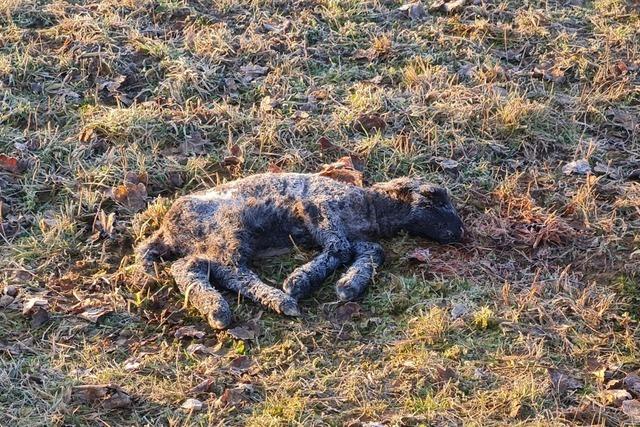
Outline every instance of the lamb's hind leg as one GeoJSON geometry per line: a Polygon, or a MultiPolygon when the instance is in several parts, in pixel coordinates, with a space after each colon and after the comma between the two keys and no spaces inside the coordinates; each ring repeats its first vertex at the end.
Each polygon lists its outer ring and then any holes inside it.
{"type": "Polygon", "coordinates": [[[155,276],[155,263],[160,261],[163,257],[167,256],[171,257],[172,253],[172,249],[165,239],[163,230],[158,230],[151,236],[142,242],[136,247],[135,252],[136,266],[140,269],[139,271],[149,276],[155,276]]]}
{"type": "Polygon", "coordinates": [[[252,271],[248,267],[242,266],[238,267],[221,265],[211,265],[211,274],[219,285],[238,293],[279,313],[291,316],[297,316],[300,314],[297,302],[291,297],[280,290],[266,284],[252,271]]]}
{"type": "Polygon", "coordinates": [[[355,258],[352,264],[336,283],[336,292],[339,298],[344,301],[350,301],[356,299],[361,296],[373,277],[377,268],[384,262],[384,253],[382,248],[379,244],[370,242],[358,242],[353,245],[355,258]]]}
{"type": "Polygon", "coordinates": [[[219,292],[212,287],[209,278],[209,263],[207,260],[195,257],[189,257],[178,260],[174,262],[171,268],[171,272],[181,292],[185,295],[185,299],[201,313],[205,316],[211,326],[216,329],[224,329],[229,325],[232,319],[232,314],[227,302],[219,292]]]}

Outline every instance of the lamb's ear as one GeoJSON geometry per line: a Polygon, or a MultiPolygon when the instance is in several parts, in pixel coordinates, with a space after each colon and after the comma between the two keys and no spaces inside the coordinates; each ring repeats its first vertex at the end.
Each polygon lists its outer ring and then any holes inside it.
{"type": "Polygon", "coordinates": [[[418,191],[421,195],[434,202],[439,203],[443,203],[447,202],[449,197],[446,189],[442,187],[430,183],[426,183],[419,186],[418,191]]]}
{"type": "Polygon", "coordinates": [[[405,201],[410,202],[413,200],[414,194],[419,188],[421,183],[420,180],[404,177],[391,180],[387,182],[379,183],[376,184],[372,187],[377,191],[382,191],[387,193],[393,197],[405,201]]]}

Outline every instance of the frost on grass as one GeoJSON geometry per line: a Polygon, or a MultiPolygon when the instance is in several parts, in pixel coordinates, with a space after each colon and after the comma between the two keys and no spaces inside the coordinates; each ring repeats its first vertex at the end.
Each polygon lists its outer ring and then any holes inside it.
{"type": "MultiPolygon", "coordinates": [[[[128,425],[149,424],[300,425],[379,423],[387,425],[637,424],[640,191],[637,12],[633,2],[617,0],[532,2],[444,1],[215,1],[44,2],[0,0],[0,395],[0,425],[128,425]],[[157,229],[173,201],[186,194],[259,172],[314,172],[331,163],[342,163],[327,172],[367,186],[401,176],[420,176],[449,188],[467,228],[462,246],[442,246],[404,235],[382,243],[388,258],[362,301],[340,304],[328,285],[304,302],[304,318],[287,320],[240,298],[232,297],[238,324],[233,332],[214,332],[177,296],[167,271],[158,267],[156,288],[130,288],[133,245],[157,229]],[[74,386],[115,386],[131,397],[132,405],[115,408],[69,399],[74,386]],[[362,177],[338,159],[344,156],[362,162],[362,177]],[[200,412],[180,409],[189,398],[204,403],[200,412]],[[22,314],[33,298],[48,302],[22,314]]],[[[278,284],[313,257],[302,247],[287,255],[253,263],[266,284],[278,284]]],[[[119,396],[115,387],[104,396],[119,396]]]]}

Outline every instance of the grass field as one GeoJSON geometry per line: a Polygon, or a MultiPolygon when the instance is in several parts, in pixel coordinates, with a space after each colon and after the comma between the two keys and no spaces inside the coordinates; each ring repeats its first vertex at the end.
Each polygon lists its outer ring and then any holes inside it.
{"type": "MultiPolygon", "coordinates": [[[[0,11],[0,290],[0,425],[349,425],[629,425],[640,422],[639,334],[640,274],[640,20],[637,1],[472,1],[452,11],[390,0],[57,0],[3,0],[0,11]],[[132,279],[132,246],[155,228],[170,202],[177,196],[259,171],[313,171],[348,154],[362,167],[367,183],[404,175],[419,175],[449,187],[468,229],[466,242],[446,247],[406,236],[383,242],[389,258],[362,302],[339,305],[329,284],[302,304],[302,318],[282,318],[229,294],[237,319],[233,332],[215,332],[183,303],[166,271],[157,287],[140,289],[132,279]],[[93,398],[77,386],[113,384],[93,398]],[[204,403],[200,411],[181,408],[188,398],[204,403]]],[[[264,279],[276,284],[313,254],[299,251],[259,265],[264,279]]]]}

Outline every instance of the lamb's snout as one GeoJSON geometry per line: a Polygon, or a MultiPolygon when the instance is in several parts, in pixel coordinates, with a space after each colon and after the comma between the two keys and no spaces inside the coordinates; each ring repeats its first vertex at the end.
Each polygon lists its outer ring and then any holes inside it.
{"type": "Polygon", "coordinates": [[[440,243],[453,243],[460,242],[462,239],[464,235],[464,229],[462,228],[458,231],[444,230],[442,236],[440,240],[440,243]]]}
{"type": "Polygon", "coordinates": [[[440,231],[437,241],[442,244],[457,243],[462,241],[465,233],[464,226],[460,220],[460,223],[453,226],[449,225],[442,225],[440,231]]]}

